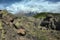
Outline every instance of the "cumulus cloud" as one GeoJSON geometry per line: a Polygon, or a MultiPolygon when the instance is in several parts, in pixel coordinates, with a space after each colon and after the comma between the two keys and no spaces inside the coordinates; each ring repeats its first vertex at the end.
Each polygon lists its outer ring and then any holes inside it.
{"type": "MultiPolygon", "coordinates": [[[[51,1],[39,0],[24,0],[22,1],[13,3],[8,6],[5,7],[8,11],[14,13],[22,11],[27,12],[56,12],[60,13],[60,2],[55,3],[49,2],[51,1]]],[[[0,4],[0,6],[1,6],[1,5],[0,4]]],[[[4,6],[3,7],[4,9],[4,6]]]]}

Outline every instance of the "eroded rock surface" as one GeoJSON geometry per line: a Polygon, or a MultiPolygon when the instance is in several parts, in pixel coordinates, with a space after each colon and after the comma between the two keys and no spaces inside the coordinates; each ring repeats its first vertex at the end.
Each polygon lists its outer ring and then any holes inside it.
{"type": "MultiPolygon", "coordinates": [[[[19,17],[15,17],[15,16],[11,14],[6,11],[2,10],[4,11],[0,11],[0,16],[1,14],[0,19],[0,40],[60,40],[60,36],[56,36],[59,35],[60,35],[59,33],[60,33],[59,31],[53,30],[49,29],[51,30],[47,30],[46,26],[45,28],[46,25],[44,24],[45,26],[43,27],[39,25],[43,22],[42,21],[43,20],[32,17],[25,17],[27,16],[19,17]],[[53,35],[53,36],[52,37],[52,35],[53,35]]],[[[50,17],[44,19],[43,21],[45,23],[45,20],[47,20],[46,24],[47,22],[48,26],[47,25],[48,29],[51,25],[49,27],[50,22],[49,24],[51,18],[54,18],[52,17],[48,16],[50,17]]],[[[51,23],[53,21],[52,19],[51,23]]],[[[54,25],[56,26],[55,23],[54,25]]],[[[57,21],[57,23],[58,23],[58,22],[57,21]]],[[[53,28],[54,28],[54,27],[53,26],[53,28]]]]}

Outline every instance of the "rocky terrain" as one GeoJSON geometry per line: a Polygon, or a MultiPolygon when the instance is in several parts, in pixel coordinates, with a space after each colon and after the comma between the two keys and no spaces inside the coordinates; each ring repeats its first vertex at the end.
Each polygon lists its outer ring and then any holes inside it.
{"type": "Polygon", "coordinates": [[[58,17],[56,21],[56,17],[53,17],[55,16],[48,14],[50,15],[48,15],[44,18],[40,18],[28,17],[24,16],[20,17],[16,17],[16,16],[10,13],[5,10],[0,10],[0,40],[60,40],[60,26],[59,28],[60,24],[59,18],[58,17]]]}

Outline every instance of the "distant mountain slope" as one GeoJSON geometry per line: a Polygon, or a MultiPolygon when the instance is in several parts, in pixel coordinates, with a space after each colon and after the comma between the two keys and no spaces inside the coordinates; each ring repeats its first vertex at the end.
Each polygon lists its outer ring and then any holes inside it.
{"type": "Polygon", "coordinates": [[[38,18],[45,17],[46,17],[46,15],[50,14],[54,16],[60,16],[60,13],[56,13],[44,12],[40,12],[42,13],[38,13],[32,17],[38,18]]]}
{"type": "Polygon", "coordinates": [[[25,16],[29,16],[27,17],[31,16],[30,17],[36,14],[33,12],[23,13],[25,12],[18,12],[20,13],[16,13],[15,16],[20,16],[18,17],[25,16]]]}

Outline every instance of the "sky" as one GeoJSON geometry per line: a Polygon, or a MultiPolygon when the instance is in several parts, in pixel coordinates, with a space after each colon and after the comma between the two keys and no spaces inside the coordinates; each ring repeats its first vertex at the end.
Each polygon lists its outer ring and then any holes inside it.
{"type": "Polygon", "coordinates": [[[0,10],[1,10],[5,9],[12,13],[23,12],[27,13],[30,12],[53,12],[60,13],[60,0],[0,0],[0,10]]]}

